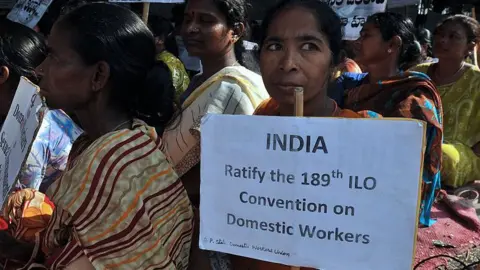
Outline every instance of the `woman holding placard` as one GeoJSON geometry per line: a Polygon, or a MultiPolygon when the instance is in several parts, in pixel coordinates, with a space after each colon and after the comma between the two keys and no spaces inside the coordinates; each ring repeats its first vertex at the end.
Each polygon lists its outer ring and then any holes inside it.
{"type": "Polygon", "coordinates": [[[344,108],[355,110],[371,110],[379,113],[385,117],[401,117],[421,120],[427,123],[426,149],[425,153],[422,192],[422,212],[420,218],[421,223],[428,226],[434,224],[430,217],[430,212],[436,192],[440,186],[440,171],[442,160],[442,153],[441,149],[443,129],[442,123],[443,111],[441,101],[434,83],[422,73],[416,72],[403,72],[400,67],[405,63],[410,63],[415,59],[421,57],[421,47],[415,36],[415,27],[411,20],[395,13],[386,12],[375,14],[369,17],[361,30],[360,37],[357,41],[358,45],[358,51],[356,60],[366,67],[369,73],[360,78],[351,89],[341,89],[339,104],[344,108]]]}
{"type": "MultiPolygon", "coordinates": [[[[342,29],[341,20],[328,4],[315,0],[284,0],[268,13],[262,24],[262,38],[260,44],[260,64],[263,80],[271,98],[263,102],[256,111],[255,115],[284,116],[295,116],[296,90],[303,91],[303,104],[297,104],[297,109],[303,105],[303,115],[314,117],[343,117],[347,118],[380,117],[376,113],[367,111],[359,112],[340,109],[335,102],[327,96],[327,86],[335,68],[341,59],[342,29]]],[[[244,258],[233,257],[234,269],[249,269],[288,270],[292,267],[244,258]]]]}
{"type": "MultiPolygon", "coordinates": [[[[166,67],[155,65],[155,45],[154,36],[138,16],[128,9],[107,3],[96,3],[82,6],[61,17],[55,24],[48,39],[49,53],[47,58],[36,70],[41,76],[40,84],[42,94],[50,107],[67,109],[75,112],[85,129],[85,133],[93,142],[79,155],[70,159],[67,171],[48,189],[47,194],[55,205],[54,214],[32,250],[33,254],[25,259],[35,258],[49,269],[188,269],[193,220],[193,212],[184,187],[160,148],[161,139],[156,130],[162,132],[176,115],[174,100],[175,90],[172,84],[159,84],[156,77],[160,71],[168,73],[166,67]],[[47,260],[42,260],[34,252],[44,254],[47,260]]],[[[0,255],[8,247],[0,246],[0,255]]]]}

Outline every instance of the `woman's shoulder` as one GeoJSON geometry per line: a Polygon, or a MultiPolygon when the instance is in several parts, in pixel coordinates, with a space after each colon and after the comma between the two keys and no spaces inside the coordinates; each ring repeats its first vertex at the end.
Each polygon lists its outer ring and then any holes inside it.
{"type": "Polygon", "coordinates": [[[428,70],[431,66],[435,64],[435,63],[430,62],[428,63],[423,63],[415,66],[409,69],[409,71],[417,72],[421,72],[426,74],[428,70]]]}
{"type": "Polygon", "coordinates": [[[232,66],[224,68],[220,72],[221,76],[218,78],[217,82],[223,85],[223,88],[231,88],[231,86],[239,88],[249,96],[249,97],[259,101],[263,101],[269,97],[269,95],[264,85],[262,77],[258,74],[242,66],[232,66]],[[252,93],[255,97],[251,96],[252,93]]]}
{"type": "Polygon", "coordinates": [[[160,138],[157,134],[154,128],[147,125],[141,121],[134,120],[133,129],[125,129],[114,131],[104,135],[93,142],[90,147],[101,156],[104,155],[112,156],[112,154],[124,151],[125,150],[133,150],[142,151],[144,148],[147,149],[160,145],[160,138]]]}

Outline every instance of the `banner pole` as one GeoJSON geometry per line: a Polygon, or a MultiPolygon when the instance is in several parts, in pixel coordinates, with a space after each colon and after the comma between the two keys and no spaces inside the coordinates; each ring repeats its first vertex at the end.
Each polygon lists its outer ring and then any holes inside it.
{"type": "MultiPolygon", "coordinates": [[[[299,87],[295,89],[294,95],[295,99],[294,112],[295,116],[300,117],[302,117],[304,114],[304,92],[303,88],[299,87]]],[[[290,270],[300,270],[300,267],[296,267],[292,266],[291,268],[290,266],[290,270]]]]}
{"type": "Polygon", "coordinates": [[[143,4],[142,19],[146,25],[148,22],[149,14],[150,4],[149,2],[144,2],[143,4]]]}
{"type": "Polygon", "coordinates": [[[299,87],[295,88],[294,96],[295,100],[294,110],[295,116],[303,116],[304,112],[304,91],[302,87],[299,87]]]}

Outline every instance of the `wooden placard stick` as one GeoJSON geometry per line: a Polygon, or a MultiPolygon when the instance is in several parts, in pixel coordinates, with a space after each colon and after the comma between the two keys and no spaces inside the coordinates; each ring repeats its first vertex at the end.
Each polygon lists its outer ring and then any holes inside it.
{"type": "Polygon", "coordinates": [[[294,94],[295,100],[294,110],[295,116],[303,116],[304,114],[304,91],[302,87],[296,87],[295,90],[294,94]]]}
{"type": "MultiPolygon", "coordinates": [[[[296,87],[295,90],[294,94],[295,100],[294,110],[295,116],[299,117],[303,116],[304,112],[303,113],[304,105],[304,91],[302,87],[296,87]]],[[[300,270],[300,267],[292,267],[294,266],[290,267],[291,270],[300,270]]]]}
{"type": "Polygon", "coordinates": [[[148,2],[144,2],[143,4],[142,19],[146,25],[148,22],[150,6],[150,3],[148,2]]]}

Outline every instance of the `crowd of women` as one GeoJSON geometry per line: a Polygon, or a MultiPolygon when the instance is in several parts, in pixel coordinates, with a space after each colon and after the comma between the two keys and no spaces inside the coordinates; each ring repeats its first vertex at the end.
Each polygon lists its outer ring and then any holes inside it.
{"type": "Polygon", "coordinates": [[[356,42],[342,42],[342,21],[327,4],[316,0],[283,0],[268,12],[258,30],[259,51],[249,53],[242,49],[243,39],[249,34],[246,0],[191,0],[184,8],[184,15],[175,29],[168,22],[153,18],[148,26],[130,9],[107,3],[85,3],[65,8],[45,37],[21,25],[7,21],[0,22],[0,114],[5,118],[20,78],[24,76],[38,84],[49,108],[17,185],[6,202],[0,220],[0,259],[6,269],[26,268],[43,269],[290,269],[285,266],[198,249],[200,186],[200,119],[208,113],[276,116],[292,116],[294,109],[294,88],[304,88],[304,116],[359,118],[404,117],[425,121],[427,126],[424,162],[421,223],[428,226],[434,224],[428,215],[439,187],[456,188],[480,178],[480,90],[480,69],[465,62],[480,40],[480,24],[475,20],[459,14],[441,21],[433,34],[433,52],[438,61],[425,63],[405,69],[406,65],[427,59],[411,19],[389,12],[374,14],[368,18],[356,42]],[[173,33],[178,33],[190,56],[201,59],[202,72],[197,74],[187,70],[178,58],[173,33]],[[75,116],[76,124],[66,115],[75,116]]]}

